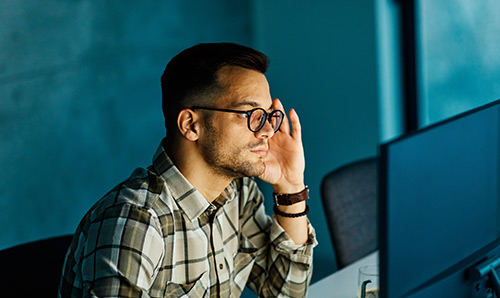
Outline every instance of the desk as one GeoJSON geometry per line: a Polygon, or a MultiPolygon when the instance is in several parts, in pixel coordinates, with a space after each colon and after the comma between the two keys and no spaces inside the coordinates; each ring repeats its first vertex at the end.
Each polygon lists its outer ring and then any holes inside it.
{"type": "Polygon", "coordinates": [[[378,252],[374,252],[366,257],[326,277],[310,286],[308,293],[308,297],[315,298],[329,297],[330,298],[355,298],[357,294],[357,287],[358,271],[361,266],[368,265],[378,264],[378,252]]]}

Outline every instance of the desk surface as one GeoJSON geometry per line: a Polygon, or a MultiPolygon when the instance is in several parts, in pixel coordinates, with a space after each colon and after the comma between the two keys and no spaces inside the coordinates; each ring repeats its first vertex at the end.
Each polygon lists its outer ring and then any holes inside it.
{"type": "Polygon", "coordinates": [[[356,262],[311,285],[308,292],[308,297],[314,298],[317,297],[346,298],[355,298],[357,294],[357,287],[358,271],[361,266],[367,265],[378,264],[378,252],[375,252],[356,262]]]}

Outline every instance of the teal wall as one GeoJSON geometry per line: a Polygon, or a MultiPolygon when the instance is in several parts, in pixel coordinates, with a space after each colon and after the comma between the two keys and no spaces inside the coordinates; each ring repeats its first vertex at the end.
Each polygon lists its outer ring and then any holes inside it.
{"type": "Polygon", "coordinates": [[[218,0],[214,1],[143,1],[139,2],[109,1],[37,1],[0,1],[0,169],[0,249],[25,242],[73,232],[84,213],[95,201],[131,173],[135,167],[148,165],[164,133],[161,108],[160,77],[168,60],[181,50],[196,43],[211,41],[231,41],[244,44],[251,44],[251,22],[247,1],[218,0]]]}
{"type": "MultiPolygon", "coordinates": [[[[96,200],[131,173],[136,166],[147,166],[164,132],[162,116],[159,78],[168,60],[180,50],[199,42],[230,41],[256,47],[270,56],[271,66],[268,74],[272,95],[283,100],[287,108],[295,108],[301,117],[307,165],[305,182],[311,187],[310,218],[316,229],[320,245],[315,252],[315,281],[336,269],[332,248],[320,200],[319,188],[322,177],[334,168],[357,159],[375,155],[381,130],[378,118],[378,84],[375,5],[373,1],[273,1],[253,0],[247,1],[180,1],[107,2],[95,0],[62,2],[58,1],[21,1],[0,1],[0,169],[0,249],[30,241],[73,232],[84,213],[96,200]]],[[[270,194],[269,186],[263,192],[270,194]]]]}

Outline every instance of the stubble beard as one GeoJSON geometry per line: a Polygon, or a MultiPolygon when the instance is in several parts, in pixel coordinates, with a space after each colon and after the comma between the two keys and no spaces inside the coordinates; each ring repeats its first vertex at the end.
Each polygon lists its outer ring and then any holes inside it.
{"type": "Polygon", "coordinates": [[[265,144],[265,141],[259,141],[249,144],[242,148],[237,148],[229,152],[223,152],[222,148],[228,148],[231,146],[222,140],[214,127],[207,123],[207,141],[201,148],[201,153],[208,165],[210,165],[215,174],[218,175],[233,179],[237,178],[258,176],[264,173],[266,167],[263,156],[255,162],[249,161],[247,155],[252,149],[259,147],[265,144]]]}

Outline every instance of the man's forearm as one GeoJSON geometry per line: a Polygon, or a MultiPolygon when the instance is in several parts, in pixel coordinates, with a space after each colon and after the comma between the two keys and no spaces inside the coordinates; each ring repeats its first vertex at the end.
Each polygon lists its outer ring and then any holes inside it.
{"type": "MultiPolygon", "coordinates": [[[[280,225],[286,232],[294,242],[296,244],[305,244],[308,240],[309,236],[307,216],[295,217],[287,217],[281,216],[277,214],[277,218],[280,225]]],[[[288,206],[283,205],[277,206],[278,210],[285,213],[294,214],[300,213],[305,211],[306,207],[305,201],[288,206]]]]}

